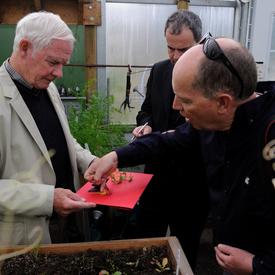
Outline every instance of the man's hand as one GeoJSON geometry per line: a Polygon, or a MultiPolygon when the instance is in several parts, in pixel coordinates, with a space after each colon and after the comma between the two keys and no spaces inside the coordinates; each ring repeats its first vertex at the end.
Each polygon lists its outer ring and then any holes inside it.
{"type": "Polygon", "coordinates": [[[61,216],[66,216],[73,212],[76,212],[84,208],[91,208],[96,206],[96,204],[95,203],[85,202],[85,199],[84,199],[80,197],[75,193],[68,189],[58,188],[57,187],[54,191],[54,196],[53,207],[56,212],[61,216]]]}
{"type": "Polygon", "coordinates": [[[151,126],[148,125],[146,126],[142,129],[143,126],[139,126],[135,128],[132,132],[133,136],[138,137],[148,134],[152,133],[152,129],[151,126]]]}
{"type": "Polygon", "coordinates": [[[235,275],[247,275],[252,274],[253,268],[252,266],[252,262],[254,255],[244,250],[234,247],[222,244],[219,244],[219,245],[215,247],[216,257],[216,259],[219,265],[226,271],[231,273],[235,275]]]}
{"type": "Polygon", "coordinates": [[[99,159],[95,159],[88,168],[84,174],[84,178],[89,181],[94,183],[95,184],[101,185],[100,191],[104,191],[106,181],[109,175],[116,170],[118,163],[117,155],[114,151],[107,154],[101,158],[99,159]]]}

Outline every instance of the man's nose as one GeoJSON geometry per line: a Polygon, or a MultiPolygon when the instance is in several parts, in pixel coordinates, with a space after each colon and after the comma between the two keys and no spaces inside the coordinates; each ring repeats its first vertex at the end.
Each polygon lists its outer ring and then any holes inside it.
{"type": "Polygon", "coordinates": [[[175,62],[181,57],[182,53],[182,51],[178,51],[180,50],[175,49],[173,54],[173,58],[175,62]]]}
{"type": "Polygon", "coordinates": [[[61,64],[59,64],[55,66],[52,73],[56,78],[62,78],[63,76],[63,65],[61,64]]]}
{"type": "Polygon", "coordinates": [[[183,109],[182,105],[176,95],[175,98],[174,97],[172,108],[175,110],[182,110],[183,109]]]}

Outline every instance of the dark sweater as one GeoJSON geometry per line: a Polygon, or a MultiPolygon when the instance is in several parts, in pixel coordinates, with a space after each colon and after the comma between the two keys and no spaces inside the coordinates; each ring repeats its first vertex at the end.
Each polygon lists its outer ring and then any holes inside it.
{"type": "Polygon", "coordinates": [[[51,158],[52,163],[53,167],[56,177],[56,183],[55,187],[65,188],[70,190],[75,191],[73,183],[73,178],[68,149],[66,141],[63,130],[56,112],[46,90],[29,89],[20,83],[14,80],[14,82],[34,119],[41,135],[43,139],[48,150],[52,149],[56,152],[51,158]]]}

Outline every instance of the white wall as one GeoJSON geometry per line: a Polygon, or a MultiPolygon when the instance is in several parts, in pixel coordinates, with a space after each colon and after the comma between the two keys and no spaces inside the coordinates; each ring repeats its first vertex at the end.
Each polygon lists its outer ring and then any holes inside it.
{"type": "Polygon", "coordinates": [[[275,13],[275,0],[256,0],[255,3],[253,19],[252,23],[251,46],[251,51],[254,57],[257,62],[262,62],[264,63],[258,67],[261,71],[261,80],[271,80],[267,78],[267,73],[269,58],[270,45],[272,26],[272,13],[275,13]]]}

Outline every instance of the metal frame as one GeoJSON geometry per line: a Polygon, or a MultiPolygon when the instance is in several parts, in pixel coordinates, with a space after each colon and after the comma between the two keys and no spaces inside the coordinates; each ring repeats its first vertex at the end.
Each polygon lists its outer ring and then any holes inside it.
{"type": "MultiPolygon", "coordinates": [[[[206,6],[225,7],[236,7],[236,1],[238,0],[233,1],[227,0],[190,0],[190,1],[189,5],[194,6],[206,6]]],[[[174,0],[154,0],[156,1],[150,0],[106,0],[107,4],[108,2],[119,3],[126,3],[145,4],[157,4],[176,5],[178,1],[174,0]]]]}
{"type": "Polygon", "coordinates": [[[175,0],[155,0],[157,1],[149,0],[106,0],[107,3],[111,2],[116,3],[127,3],[144,4],[164,4],[168,5],[171,4],[176,5],[177,3],[177,1],[175,0]]]}
{"type": "Polygon", "coordinates": [[[191,0],[190,3],[191,6],[204,6],[221,7],[236,7],[237,3],[235,3],[239,0],[229,1],[231,0],[191,0]]]}

